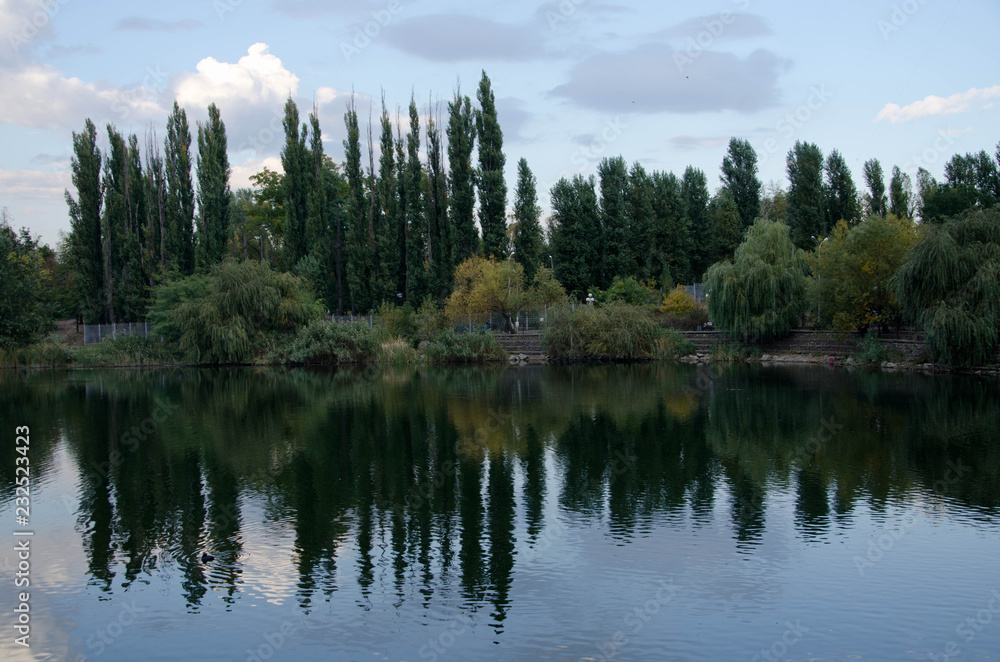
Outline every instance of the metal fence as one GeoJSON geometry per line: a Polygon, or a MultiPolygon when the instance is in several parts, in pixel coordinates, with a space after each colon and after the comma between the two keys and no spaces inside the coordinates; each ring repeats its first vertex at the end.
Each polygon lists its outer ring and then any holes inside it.
{"type": "Polygon", "coordinates": [[[148,336],[152,330],[152,325],[148,322],[135,322],[131,323],[99,324],[84,324],[84,345],[98,344],[105,339],[132,335],[144,337],[148,336]]]}
{"type": "Polygon", "coordinates": [[[705,293],[704,284],[700,283],[696,283],[696,284],[684,286],[687,293],[692,296],[697,303],[705,303],[705,293]]]}

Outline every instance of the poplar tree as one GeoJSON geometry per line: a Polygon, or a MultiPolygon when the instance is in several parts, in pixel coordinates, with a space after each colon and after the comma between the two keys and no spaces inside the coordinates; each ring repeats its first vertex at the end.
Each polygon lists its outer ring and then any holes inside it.
{"type": "Polygon", "coordinates": [[[411,95],[409,110],[410,129],[406,139],[407,151],[405,184],[406,190],[406,208],[407,230],[406,244],[407,256],[407,289],[404,295],[409,302],[419,302],[428,291],[427,225],[422,202],[422,183],[423,175],[419,158],[420,140],[419,117],[415,100],[411,95]]]}
{"type": "Polygon", "coordinates": [[[709,214],[708,206],[710,199],[705,172],[688,165],[681,180],[681,197],[683,202],[691,239],[690,261],[691,265],[691,277],[696,282],[700,282],[703,275],[711,264],[716,253],[716,239],[713,222],[709,214]]]}
{"type": "Polygon", "coordinates": [[[306,225],[310,207],[309,202],[310,191],[315,187],[315,174],[307,146],[308,132],[306,125],[300,126],[300,118],[297,106],[290,96],[284,106],[283,126],[285,135],[285,144],[281,153],[282,166],[284,173],[283,181],[285,220],[283,244],[285,267],[290,270],[309,252],[306,235],[306,225]]]}
{"type": "Polygon", "coordinates": [[[604,158],[599,164],[597,170],[600,183],[601,235],[593,238],[596,248],[601,256],[601,276],[598,282],[599,287],[605,288],[610,284],[615,276],[625,277],[629,275],[628,260],[626,256],[626,191],[628,184],[628,172],[626,163],[623,157],[604,158]]]}
{"type": "Polygon", "coordinates": [[[491,81],[483,70],[477,96],[481,108],[476,113],[476,125],[478,142],[479,166],[477,175],[480,207],[479,212],[483,238],[484,256],[489,257],[505,258],[506,228],[506,198],[507,190],[504,178],[505,157],[503,153],[503,137],[496,110],[494,93],[491,88],[491,81]]]}
{"type": "Polygon", "coordinates": [[[351,300],[351,309],[356,312],[364,312],[371,309],[370,282],[366,280],[366,271],[368,263],[368,250],[366,220],[367,214],[361,161],[360,136],[355,103],[353,97],[344,116],[347,129],[347,138],[344,142],[345,156],[345,171],[349,192],[346,210],[346,219],[348,251],[347,266],[347,282],[351,300]]]}
{"type": "Polygon", "coordinates": [[[912,209],[913,203],[912,181],[909,175],[902,172],[898,166],[894,166],[892,172],[890,184],[889,201],[889,212],[899,218],[911,219],[913,214],[912,209]]]}
{"type": "Polygon", "coordinates": [[[167,123],[167,135],[165,139],[166,195],[166,214],[165,243],[168,270],[178,270],[181,275],[190,275],[195,271],[194,229],[195,195],[191,171],[192,167],[190,149],[192,139],[185,111],[175,102],[167,123]]]}
{"type": "Polygon", "coordinates": [[[827,158],[825,168],[827,190],[829,194],[827,198],[827,217],[830,224],[834,225],[840,220],[844,220],[850,225],[857,223],[860,217],[857,191],[849,167],[840,152],[834,149],[827,158]]]}
{"type": "Polygon", "coordinates": [[[578,174],[571,180],[561,179],[552,187],[551,198],[553,211],[552,224],[552,247],[556,278],[567,290],[581,299],[587,296],[589,288],[596,283],[600,270],[600,258],[593,240],[600,232],[600,215],[594,177],[585,178],[578,174]]]}
{"type": "Polygon", "coordinates": [[[629,172],[625,195],[626,211],[626,248],[624,257],[627,262],[627,270],[635,275],[639,280],[646,281],[658,275],[662,269],[662,257],[661,248],[653,243],[653,225],[654,221],[653,202],[653,187],[651,178],[640,163],[635,162],[629,172]]]}
{"type": "Polygon", "coordinates": [[[816,144],[797,141],[787,156],[786,163],[790,188],[788,194],[788,224],[790,228],[792,241],[800,248],[808,247],[813,244],[812,236],[823,237],[828,231],[823,179],[823,154],[816,144]]]}
{"type": "Polygon", "coordinates": [[[757,176],[757,154],[748,140],[733,137],[730,141],[728,151],[722,162],[722,179],[724,187],[729,190],[739,215],[741,232],[752,224],[759,214],[762,184],[757,176]]]}
{"type": "Polygon", "coordinates": [[[452,234],[447,213],[448,200],[447,179],[444,170],[440,128],[434,118],[433,113],[429,107],[427,134],[427,152],[428,156],[426,209],[428,230],[428,250],[430,261],[430,291],[437,299],[443,299],[451,289],[452,273],[452,234]]]}
{"type": "Polygon", "coordinates": [[[651,178],[652,184],[652,206],[653,218],[651,226],[651,244],[654,248],[651,270],[656,276],[662,287],[665,281],[687,282],[691,279],[697,280],[701,275],[692,276],[693,242],[690,217],[686,211],[685,194],[692,196],[692,205],[697,206],[702,195],[692,177],[686,190],[676,175],[672,173],[654,172],[651,178]]]}
{"type": "Polygon", "coordinates": [[[457,87],[454,99],[448,104],[449,120],[447,131],[449,171],[451,196],[449,202],[449,219],[453,232],[453,267],[478,251],[478,234],[475,226],[474,211],[475,204],[474,175],[472,159],[476,128],[471,103],[471,99],[467,96],[463,97],[457,87]]]}
{"type": "Polygon", "coordinates": [[[228,159],[226,130],[217,106],[213,103],[208,108],[208,122],[198,125],[198,160],[199,248],[202,266],[206,270],[223,259],[228,236],[232,195],[229,184],[230,169],[228,159]]]}
{"type": "Polygon", "coordinates": [[[865,162],[863,166],[863,175],[868,191],[865,196],[865,200],[869,214],[885,217],[887,213],[887,201],[883,170],[881,165],[877,159],[872,159],[865,162]]]}
{"type": "Polygon", "coordinates": [[[102,156],[97,144],[96,128],[91,119],[86,119],[82,133],[73,133],[72,181],[77,193],[76,199],[67,190],[64,195],[69,209],[71,228],[69,239],[69,260],[78,276],[74,280],[79,313],[87,324],[101,321],[105,309],[104,282],[104,251],[101,226],[102,220],[103,192],[101,185],[101,168],[102,156]]]}
{"type": "Polygon", "coordinates": [[[540,220],[541,210],[537,203],[537,182],[524,157],[518,161],[518,175],[513,212],[516,225],[514,237],[514,259],[523,266],[525,283],[531,285],[542,262],[543,236],[540,220]]]}
{"type": "Polygon", "coordinates": [[[405,219],[401,220],[398,178],[395,159],[395,146],[390,118],[383,95],[382,103],[378,191],[378,202],[380,209],[380,218],[385,221],[376,236],[376,250],[380,275],[380,298],[394,300],[399,289],[400,252],[398,247],[404,239],[400,232],[405,219]]]}

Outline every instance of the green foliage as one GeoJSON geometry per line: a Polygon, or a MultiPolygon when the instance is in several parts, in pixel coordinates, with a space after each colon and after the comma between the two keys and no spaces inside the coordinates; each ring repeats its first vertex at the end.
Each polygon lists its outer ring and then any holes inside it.
{"type": "Polygon", "coordinates": [[[860,215],[857,191],[849,168],[844,158],[838,150],[834,149],[827,158],[825,167],[826,175],[826,185],[829,193],[827,197],[827,218],[829,223],[835,224],[840,220],[844,220],[850,225],[856,223],[860,215]]]}
{"type": "Polygon", "coordinates": [[[693,354],[696,350],[694,343],[688,340],[678,331],[674,329],[664,329],[656,340],[653,356],[656,360],[675,360],[681,357],[693,354]]]}
{"type": "Polygon", "coordinates": [[[868,366],[876,366],[884,362],[889,360],[889,353],[885,346],[878,339],[877,334],[873,331],[869,331],[858,344],[858,349],[853,356],[858,363],[868,366]]]}
{"type": "Polygon", "coordinates": [[[551,201],[553,212],[551,223],[551,239],[555,265],[555,277],[566,287],[567,291],[580,297],[586,296],[587,288],[598,282],[600,275],[600,255],[598,249],[600,233],[600,215],[593,177],[585,178],[581,175],[575,175],[572,180],[560,179],[551,189],[551,201]]]}
{"type": "Polygon", "coordinates": [[[283,345],[275,352],[271,354],[271,359],[282,363],[309,364],[366,363],[376,362],[383,356],[394,356],[398,353],[383,354],[382,346],[386,339],[386,333],[379,329],[372,329],[365,323],[333,323],[320,319],[316,319],[297,330],[291,340],[283,345]]]}
{"type": "Polygon", "coordinates": [[[522,158],[518,163],[518,177],[515,195],[514,210],[514,219],[516,223],[516,230],[513,241],[515,258],[523,267],[526,281],[532,282],[542,262],[543,232],[539,221],[541,210],[537,203],[536,179],[528,166],[526,159],[522,158]]]}
{"type": "Polygon", "coordinates": [[[78,309],[86,323],[98,323],[102,318],[105,310],[104,285],[104,249],[101,220],[102,216],[103,194],[100,177],[101,171],[101,153],[97,145],[96,126],[87,118],[83,132],[73,134],[72,181],[77,192],[75,200],[67,191],[65,196],[69,209],[71,232],[68,242],[69,246],[68,262],[78,275],[74,282],[78,309]]]}
{"type": "Polygon", "coordinates": [[[447,136],[451,191],[449,211],[449,219],[454,230],[453,247],[453,263],[456,265],[474,254],[477,250],[478,238],[474,218],[475,197],[474,184],[474,171],[471,158],[475,139],[475,124],[470,97],[461,95],[460,89],[456,89],[454,99],[448,103],[449,121],[446,132],[447,136]]]}
{"type": "Polygon", "coordinates": [[[732,332],[740,339],[753,341],[770,339],[791,331],[804,309],[805,295],[805,264],[801,253],[790,241],[788,226],[776,222],[759,219],[748,230],[744,241],[736,250],[734,262],[724,262],[714,265],[709,269],[707,281],[709,315],[719,328],[732,332]]]}
{"type": "Polygon", "coordinates": [[[228,158],[226,129],[217,106],[213,103],[208,106],[208,122],[198,125],[198,155],[197,159],[198,187],[198,248],[201,265],[206,269],[220,261],[225,253],[229,231],[232,194],[229,185],[230,168],[228,158]]]}
{"type": "Polygon", "coordinates": [[[507,360],[507,355],[493,334],[481,332],[462,334],[449,330],[439,333],[425,348],[425,355],[429,363],[484,363],[501,362],[507,360]]]}
{"type": "Polygon", "coordinates": [[[787,169],[790,186],[788,194],[788,224],[791,229],[791,239],[797,247],[804,248],[812,243],[811,236],[823,236],[827,233],[826,200],[823,173],[824,158],[820,149],[816,144],[797,141],[787,157],[787,169]]]}
{"type": "Polygon", "coordinates": [[[578,306],[575,311],[568,307],[550,310],[542,340],[548,355],[557,358],[577,359],[586,358],[605,358],[629,360],[651,358],[657,351],[657,340],[664,332],[653,320],[649,312],[641,307],[615,303],[598,307],[586,305],[578,306]]]}
{"type": "Polygon", "coordinates": [[[868,214],[883,217],[888,213],[888,206],[883,169],[878,159],[870,159],[863,164],[863,176],[869,191],[864,196],[868,214]]]}
{"type": "Polygon", "coordinates": [[[251,360],[262,351],[270,334],[291,330],[322,315],[322,308],[304,280],[291,274],[276,272],[266,265],[251,262],[241,263],[227,261],[213,267],[205,283],[192,277],[181,283],[169,284],[158,288],[150,317],[157,335],[176,340],[178,347],[190,360],[201,363],[243,363],[251,360]]]}
{"type": "Polygon", "coordinates": [[[619,276],[615,276],[610,286],[603,294],[602,302],[610,303],[615,302],[622,303],[627,305],[638,306],[646,305],[655,293],[653,291],[639,283],[634,276],[623,278],[619,276]]]}
{"type": "Polygon", "coordinates": [[[412,305],[408,302],[400,306],[386,301],[376,311],[377,325],[384,331],[387,336],[397,336],[410,341],[416,340],[418,333],[418,323],[412,305]]]}
{"type": "Polygon", "coordinates": [[[423,301],[414,316],[416,331],[416,340],[420,341],[432,339],[442,332],[450,328],[449,320],[442,306],[437,303],[432,297],[428,296],[423,301]]]}
{"type": "Polygon", "coordinates": [[[494,94],[489,77],[483,70],[477,94],[480,108],[475,114],[476,128],[478,143],[479,166],[477,174],[480,207],[479,216],[482,233],[484,252],[485,257],[501,257],[505,256],[506,230],[506,214],[505,210],[507,189],[504,177],[505,156],[503,152],[503,134],[498,120],[494,94]]]}
{"type": "Polygon", "coordinates": [[[43,258],[36,241],[25,228],[17,233],[9,226],[4,208],[0,223],[0,310],[0,347],[31,344],[52,327],[51,307],[42,303],[45,283],[48,277],[43,258]]]}
{"type": "Polygon", "coordinates": [[[167,269],[185,275],[192,275],[195,267],[195,251],[193,233],[195,206],[195,195],[191,172],[192,168],[191,153],[191,134],[185,110],[175,101],[167,125],[167,135],[165,140],[166,198],[165,214],[166,218],[165,239],[167,269]]]}
{"type": "Polygon", "coordinates": [[[757,154],[747,139],[731,138],[726,156],[724,156],[721,168],[723,185],[728,190],[734,201],[739,218],[738,233],[751,225],[759,213],[761,191],[762,185],[757,176],[757,154]]]}
{"type": "Polygon", "coordinates": [[[172,365],[177,363],[177,359],[168,345],[155,338],[149,338],[136,335],[128,335],[104,340],[97,344],[77,349],[73,355],[74,362],[81,367],[127,367],[172,365]]]}
{"type": "MultiPolygon", "coordinates": [[[[705,172],[688,165],[680,182],[680,193],[690,235],[690,245],[689,254],[691,279],[696,282],[700,281],[702,276],[712,263],[717,252],[714,222],[709,212],[710,197],[705,172]]],[[[684,275],[678,271],[674,274],[680,279],[684,275]]]]}
{"type": "Polygon", "coordinates": [[[898,218],[890,213],[885,217],[873,216],[849,230],[846,222],[839,222],[829,240],[815,250],[811,259],[817,278],[812,282],[813,302],[812,310],[822,311],[821,325],[832,322],[833,328],[844,332],[875,327],[885,329],[900,324],[900,314],[892,279],[906,258],[917,237],[915,225],[906,218],[898,218]]]}
{"type": "Polygon", "coordinates": [[[992,359],[1000,341],[1000,213],[994,210],[976,210],[943,225],[929,225],[896,276],[896,294],[906,317],[920,326],[927,334],[929,345],[933,359],[950,365],[969,366],[981,364],[992,359]]]}
{"type": "Polygon", "coordinates": [[[33,344],[20,346],[16,345],[0,346],[0,368],[58,368],[67,366],[72,360],[72,356],[67,352],[66,347],[60,344],[51,342],[40,342],[33,344]]]}
{"type": "Polygon", "coordinates": [[[598,279],[590,284],[603,288],[609,286],[613,278],[627,276],[631,270],[627,241],[627,191],[629,183],[628,169],[623,156],[602,159],[597,168],[600,185],[600,235],[591,241],[596,241],[598,251],[601,256],[601,263],[598,279]]]}

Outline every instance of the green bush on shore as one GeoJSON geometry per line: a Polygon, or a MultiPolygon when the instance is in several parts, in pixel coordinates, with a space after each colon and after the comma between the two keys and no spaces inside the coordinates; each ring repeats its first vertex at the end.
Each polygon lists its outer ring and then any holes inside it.
{"type": "Polygon", "coordinates": [[[650,359],[668,351],[666,340],[662,349],[658,348],[658,339],[663,338],[666,332],[652,319],[650,312],[642,307],[615,303],[597,307],[586,305],[573,310],[568,307],[550,310],[542,340],[549,356],[559,359],[606,358],[623,360],[650,359]]]}
{"type": "Polygon", "coordinates": [[[100,343],[76,349],[72,354],[73,363],[81,367],[127,367],[172,365],[178,363],[177,358],[168,345],[156,339],[132,335],[127,335],[104,340],[100,343]]]}
{"type": "Polygon", "coordinates": [[[72,361],[72,357],[65,346],[54,342],[42,342],[28,345],[17,345],[6,347],[0,347],[0,367],[7,368],[54,368],[65,367],[72,361]]]}
{"type": "Polygon", "coordinates": [[[438,334],[425,348],[425,355],[428,362],[435,363],[482,363],[501,362],[507,360],[507,355],[493,334],[478,332],[463,334],[459,334],[451,330],[446,330],[438,334]]]}

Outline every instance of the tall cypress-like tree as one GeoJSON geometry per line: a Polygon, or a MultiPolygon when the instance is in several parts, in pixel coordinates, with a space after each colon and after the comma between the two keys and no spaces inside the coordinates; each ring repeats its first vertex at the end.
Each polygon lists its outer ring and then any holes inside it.
{"type": "Polygon", "coordinates": [[[101,185],[105,192],[105,202],[102,223],[104,266],[104,291],[106,298],[106,321],[112,323],[120,321],[123,312],[119,307],[121,302],[119,298],[123,293],[122,273],[125,260],[123,248],[127,243],[128,212],[126,203],[127,193],[127,146],[123,137],[114,126],[108,124],[109,151],[104,163],[101,185]]]}
{"type": "Polygon", "coordinates": [[[444,169],[440,129],[434,118],[433,110],[429,108],[428,116],[427,141],[428,166],[427,170],[428,186],[427,190],[426,209],[428,229],[428,249],[430,260],[430,292],[435,298],[442,299],[451,291],[452,273],[452,234],[447,213],[448,201],[447,178],[444,169]]]}
{"type": "Polygon", "coordinates": [[[600,275],[600,258],[593,240],[600,232],[600,211],[593,177],[585,178],[581,175],[575,175],[572,180],[560,179],[550,191],[553,211],[551,248],[554,256],[556,278],[567,290],[581,299],[587,296],[589,288],[595,284],[600,275]]]}
{"type": "Polygon", "coordinates": [[[662,267],[653,267],[654,263],[658,264],[662,261],[657,248],[653,243],[653,224],[654,220],[652,179],[640,163],[636,161],[629,172],[625,195],[626,211],[626,244],[624,254],[628,271],[644,282],[654,278],[662,267]]]}
{"type": "Polygon", "coordinates": [[[707,179],[704,172],[688,165],[681,180],[681,193],[691,239],[690,261],[692,279],[697,283],[711,264],[716,253],[716,239],[713,222],[708,209],[710,195],[707,186],[707,179]]]}
{"type": "Polygon", "coordinates": [[[315,186],[315,168],[307,148],[308,131],[304,123],[300,128],[300,118],[297,106],[289,96],[284,107],[283,125],[285,134],[285,144],[281,154],[283,177],[285,219],[283,244],[284,252],[284,261],[286,268],[293,269],[300,260],[309,253],[307,238],[307,219],[309,215],[309,193],[315,186]]]}
{"type": "Polygon", "coordinates": [[[449,120],[447,130],[450,183],[449,220],[454,233],[453,242],[453,267],[465,259],[476,253],[478,248],[478,236],[475,224],[474,211],[475,205],[474,172],[472,162],[472,153],[475,140],[476,130],[470,97],[462,96],[458,87],[453,100],[448,104],[449,120]]]}
{"type": "Polygon", "coordinates": [[[652,178],[652,203],[653,219],[651,223],[650,244],[653,248],[650,270],[662,286],[666,274],[675,282],[688,282],[696,276],[692,276],[693,244],[690,218],[686,211],[686,195],[691,197],[691,205],[697,208],[703,195],[707,198],[707,191],[699,191],[695,174],[689,180],[686,188],[674,173],[653,172],[652,178]]]}
{"type": "Polygon", "coordinates": [[[407,290],[405,294],[407,300],[417,304],[428,292],[428,266],[427,243],[428,239],[427,224],[422,197],[422,183],[423,175],[419,157],[420,141],[420,132],[419,117],[415,100],[411,95],[409,110],[410,127],[407,136],[406,184],[407,250],[407,290]]]}
{"type": "Polygon", "coordinates": [[[477,174],[480,206],[480,223],[482,230],[484,253],[487,257],[504,257],[506,246],[506,199],[507,189],[504,177],[505,157],[503,153],[503,137],[497,114],[494,95],[489,78],[483,70],[477,96],[481,108],[476,113],[476,124],[479,147],[479,169],[477,174]]]}
{"type": "Polygon", "coordinates": [[[79,313],[88,324],[101,321],[105,310],[104,281],[104,262],[101,224],[102,220],[103,192],[101,185],[101,153],[97,145],[97,132],[92,120],[86,119],[82,133],[73,133],[72,181],[77,192],[75,200],[67,190],[64,195],[69,209],[71,228],[69,242],[71,263],[78,277],[75,281],[79,313]]]}
{"type": "Polygon", "coordinates": [[[630,275],[629,261],[626,254],[628,247],[626,241],[627,216],[626,195],[628,184],[628,169],[623,156],[602,159],[597,168],[601,191],[600,196],[601,220],[602,234],[593,240],[601,258],[601,278],[597,284],[604,289],[610,284],[615,276],[625,277],[630,275]]]}
{"type": "Polygon", "coordinates": [[[366,312],[372,308],[373,304],[370,292],[370,282],[366,278],[366,273],[369,262],[369,254],[367,238],[367,217],[368,213],[364,190],[365,186],[361,162],[360,137],[356,108],[353,97],[344,116],[347,129],[347,138],[344,142],[345,156],[345,170],[349,191],[346,213],[347,241],[349,247],[347,259],[347,281],[351,299],[351,309],[356,312],[366,312]]]}
{"type": "Polygon", "coordinates": [[[799,248],[807,248],[813,244],[812,236],[823,237],[828,229],[823,179],[823,168],[824,160],[820,148],[814,144],[797,141],[788,154],[786,162],[790,187],[788,195],[788,223],[792,240],[799,248]]]}
{"type": "Polygon", "coordinates": [[[198,125],[198,158],[199,250],[203,268],[207,269],[221,260],[224,255],[229,232],[232,195],[229,184],[230,169],[228,159],[226,130],[217,106],[213,103],[208,108],[208,123],[198,125]]]}
{"type": "Polygon", "coordinates": [[[398,281],[400,266],[400,242],[404,240],[399,231],[406,219],[401,219],[398,186],[398,176],[395,160],[395,146],[390,118],[383,95],[382,103],[378,192],[378,202],[380,209],[380,218],[385,221],[376,233],[376,247],[381,299],[395,300],[397,292],[401,292],[398,281]]]}
{"type": "Polygon", "coordinates": [[[857,191],[848,165],[839,151],[834,149],[827,158],[825,167],[826,175],[826,183],[829,194],[827,198],[827,217],[831,225],[835,224],[840,220],[845,220],[851,226],[860,220],[860,214],[857,191]]]}
{"type": "Polygon", "coordinates": [[[868,191],[865,196],[865,200],[869,214],[885,217],[888,210],[885,184],[882,166],[877,159],[870,159],[863,164],[863,175],[868,191]]]}
{"type": "Polygon", "coordinates": [[[894,166],[892,172],[890,184],[889,207],[889,211],[898,218],[905,218],[909,219],[913,216],[912,204],[913,200],[912,181],[909,175],[902,172],[898,166],[894,166]]]}
{"type": "Polygon", "coordinates": [[[537,181],[529,167],[526,158],[521,158],[518,163],[518,175],[514,205],[514,218],[516,222],[516,230],[514,236],[514,258],[523,266],[525,283],[530,284],[534,279],[542,260],[543,236],[540,220],[541,210],[537,203],[537,181]]]}
{"type": "Polygon", "coordinates": [[[722,159],[722,179],[724,187],[729,190],[736,205],[739,214],[741,231],[750,226],[759,214],[762,185],[757,175],[757,154],[748,140],[733,137],[730,141],[727,155],[722,159]]]}
{"type": "Polygon", "coordinates": [[[409,263],[408,184],[406,161],[406,143],[402,134],[402,125],[398,106],[396,116],[397,135],[396,140],[396,159],[398,198],[399,202],[397,238],[397,294],[405,296],[409,289],[408,281],[409,263]]]}
{"type": "Polygon", "coordinates": [[[152,137],[147,135],[146,148],[146,187],[148,204],[147,237],[147,252],[152,262],[149,269],[151,287],[155,273],[163,274],[166,269],[166,203],[167,189],[163,158],[159,152],[154,133],[152,137]]]}
{"type": "Polygon", "coordinates": [[[167,135],[165,139],[165,157],[167,192],[166,201],[166,232],[165,243],[167,251],[167,268],[179,271],[181,275],[191,275],[195,268],[194,229],[195,195],[192,177],[192,164],[190,151],[192,139],[185,111],[175,102],[167,123],[167,135]]]}

